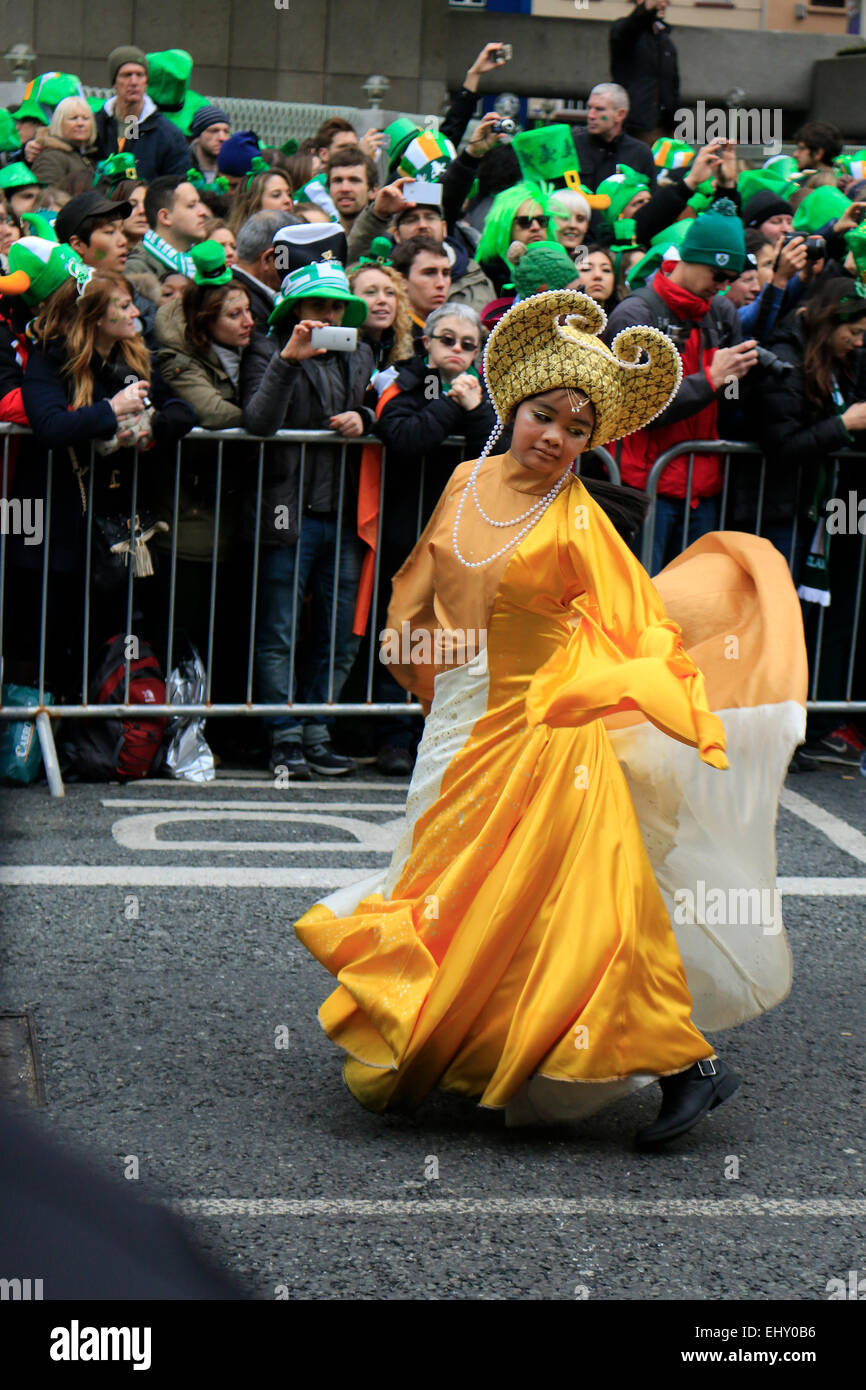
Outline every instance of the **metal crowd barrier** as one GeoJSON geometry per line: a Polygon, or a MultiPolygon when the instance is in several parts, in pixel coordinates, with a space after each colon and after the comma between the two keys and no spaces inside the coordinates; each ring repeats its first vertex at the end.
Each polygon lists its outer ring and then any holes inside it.
{"type": "MultiPolygon", "coordinates": [[[[767,461],[757,443],[726,440],[690,440],[670,447],[657,458],[648,475],[646,489],[650,504],[639,539],[641,562],[649,571],[651,567],[663,475],[670,464],[681,457],[688,456],[687,484],[679,551],[684,550],[695,537],[691,535],[695,456],[705,454],[723,455],[723,482],[717,523],[712,530],[745,529],[741,523],[730,523],[729,514],[732,486],[732,459],[749,455],[759,462],[753,533],[760,536],[769,528],[764,516],[767,473],[767,461]]],[[[817,698],[824,642],[826,607],[820,607],[809,638],[810,696],[806,708],[811,712],[843,711],[852,714],[866,712],[866,700],[852,700],[855,663],[858,653],[858,630],[863,601],[864,571],[866,567],[866,517],[864,513],[857,564],[857,584],[854,601],[844,698],[821,700],[817,698]]],[[[801,497],[802,469],[792,470],[792,512],[787,560],[795,583],[798,554],[801,561],[811,541],[814,528],[810,522],[807,535],[797,536],[802,514],[801,497]]],[[[829,496],[837,498],[840,456],[824,460],[832,466],[832,481],[829,486],[829,496]]],[[[845,461],[866,460],[866,454],[848,450],[843,457],[845,461]]],[[[833,537],[831,533],[827,549],[828,562],[832,568],[833,537]]],[[[787,530],[787,523],[777,523],[778,528],[787,530]]]]}
{"type": "MultiPolygon", "coordinates": [[[[261,545],[262,499],[268,445],[299,444],[298,495],[304,496],[307,446],[326,442],[340,448],[340,468],[336,528],[338,537],[343,529],[348,449],[375,443],[381,450],[378,531],[368,633],[378,632],[380,563],[387,518],[384,505],[389,452],[375,436],[363,436],[348,442],[336,432],[283,430],[266,437],[251,435],[240,429],[211,431],[195,428],[176,446],[174,456],[173,504],[170,531],[167,637],[166,651],[156,651],[168,676],[174,657],[181,478],[186,442],[210,441],[215,446],[211,460],[194,459],[197,472],[210,463],[214,466],[214,511],[210,560],[209,595],[206,651],[201,652],[207,677],[204,701],[194,704],[129,704],[131,653],[126,654],[123,701],[97,705],[88,702],[91,667],[92,574],[95,466],[111,468],[110,456],[100,460],[91,444],[87,488],[83,626],[81,636],[80,703],[46,705],[46,645],[48,640],[52,510],[57,470],[72,467],[67,449],[47,450],[44,495],[37,703],[17,706],[0,704],[0,719],[35,720],[51,795],[64,794],[52,729],[52,720],[97,717],[171,718],[179,715],[205,717],[252,716],[371,716],[421,714],[421,706],[407,695],[404,702],[376,702],[372,693],[378,643],[369,641],[365,701],[338,703],[334,687],[341,546],[335,546],[329,646],[328,697],[326,703],[261,703],[254,700],[254,668],[261,545]],[[225,447],[244,444],[256,446],[255,491],[255,534],[252,544],[245,700],[217,702],[211,700],[218,607],[217,603],[225,447]]],[[[0,497],[3,501],[3,524],[0,536],[0,674],[7,683],[5,640],[7,604],[16,600],[8,585],[7,549],[10,446],[13,437],[31,434],[22,427],[0,423],[3,452],[0,497]]],[[[291,598],[291,640],[288,691],[295,687],[295,663],[302,595],[296,563],[291,598]]],[[[134,577],[132,563],[127,564],[124,634],[133,634],[136,587],[155,581],[134,577]]],[[[148,455],[136,455],[132,466],[130,536],[137,513],[141,470],[148,467],[148,455]]],[[[426,461],[421,458],[415,539],[422,533],[426,461]]],[[[619,468],[606,449],[593,451],[612,481],[619,482],[619,468]]],[[[464,439],[454,436],[444,442],[456,451],[455,466],[463,455],[464,439]]],[[[300,549],[305,514],[299,510],[296,552],[300,549]]]]}

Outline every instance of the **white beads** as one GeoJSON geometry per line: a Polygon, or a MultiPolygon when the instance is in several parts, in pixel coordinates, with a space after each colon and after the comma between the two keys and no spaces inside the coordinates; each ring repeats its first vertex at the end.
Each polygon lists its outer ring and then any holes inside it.
{"type": "Polygon", "coordinates": [[[529,532],[546,509],[556,497],[570,477],[570,470],[566,470],[554,486],[526,513],[512,521],[504,522],[496,522],[486,516],[478,501],[475,482],[483,460],[483,454],[476,464],[470,476],[468,489],[464,491],[459,501],[452,533],[453,548],[458,561],[466,568],[482,568],[514,546],[529,532]],[[482,560],[475,562],[470,562],[463,557],[459,549],[457,535],[467,490],[471,490],[477,509],[486,522],[494,526],[511,526],[529,516],[527,524],[502,547],[498,551],[482,560]]]}

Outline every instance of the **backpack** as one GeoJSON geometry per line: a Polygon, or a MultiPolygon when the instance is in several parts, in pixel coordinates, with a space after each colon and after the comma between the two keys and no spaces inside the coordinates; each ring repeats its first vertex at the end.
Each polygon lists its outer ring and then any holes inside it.
{"type": "MultiPolygon", "coordinates": [[[[160,751],[167,718],[138,719],[127,717],[74,720],[63,744],[63,774],[73,780],[103,781],[143,778],[151,772],[160,751]]],[[[126,636],[118,634],[105,643],[90,682],[88,701],[92,704],[123,703],[126,662],[126,636]]],[[[138,657],[130,662],[129,704],[164,704],[167,700],[163,674],[155,655],[146,640],[138,639],[138,657]]]]}

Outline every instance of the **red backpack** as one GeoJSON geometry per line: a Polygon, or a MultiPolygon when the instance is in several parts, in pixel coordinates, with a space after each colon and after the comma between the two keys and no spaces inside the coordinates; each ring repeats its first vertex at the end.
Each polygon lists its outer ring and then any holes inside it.
{"type": "MultiPolygon", "coordinates": [[[[99,781],[142,778],[150,774],[160,750],[167,721],[165,717],[132,718],[128,717],[69,721],[71,727],[63,742],[64,774],[74,780],[99,781]]],[[[126,666],[126,636],[118,633],[105,644],[90,682],[89,704],[123,703],[126,666]]],[[[165,704],[166,690],[163,674],[155,655],[147,642],[137,637],[137,657],[130,661],[129,705],[165,704]]]]}

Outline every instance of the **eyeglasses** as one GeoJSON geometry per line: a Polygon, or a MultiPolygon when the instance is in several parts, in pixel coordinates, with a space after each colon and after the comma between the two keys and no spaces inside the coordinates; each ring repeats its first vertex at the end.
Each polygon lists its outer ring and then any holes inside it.
{"type": "Polygon", "coordinates": [[[516,225],[522,230],[528,230],[535,224],[543,226],[545,220],[543,214],[528,216],[522,215],[516,216],[513,220],[516,225]]]}
{"type": "MultiPolygon", "coordinates": [[[[458,343],[456,336],[449,332],[445,332],[437,335],[431,335],[432,340],[437,341],[441,341],[446,348],[454,348],[458,343]]],[[[459,340],[460,349],[465,352],[474,354],[478,351],[479,343],[474,339],[463,338],[459,340]]]]}
{"type": "Polygon", "coordinates": [[[728,283],[732,283],[739,278],[739,273],[729,272],[721,270],[714,270],[712,274],[713,282],[717,284],[728,283]]]}

